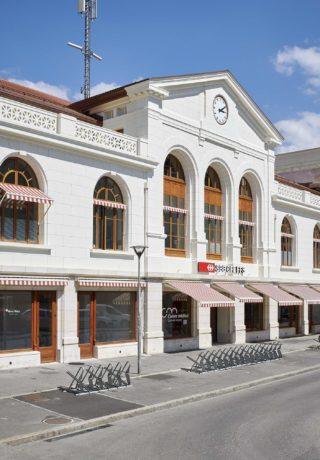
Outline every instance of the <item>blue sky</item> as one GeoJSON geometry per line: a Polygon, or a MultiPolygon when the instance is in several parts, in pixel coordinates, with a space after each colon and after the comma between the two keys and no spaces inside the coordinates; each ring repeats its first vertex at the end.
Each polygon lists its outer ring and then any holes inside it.
{"type": "MultiPolygon", "coordinates": [[[[93,91],[100,91],[144,77],[179,74],[229,68],[235,76],[286,137],[285,149],[290,150],[320,145],[320,0],[200,0],[196,1],[186,0],[99,0],[99,18],[93,25],[93,48],[105,59],[100,63],[94,63],[92,73],[93,91]]],[[[72,99],[79,97],[83,71],[80,52],[65,46],[68,40],[82,44],[83,34],[83,21],[76,11],[77,0],[11,0],[1,4],[2,23],[0,30],[1,46],[0,77],[27,84],[72,99]]]]}

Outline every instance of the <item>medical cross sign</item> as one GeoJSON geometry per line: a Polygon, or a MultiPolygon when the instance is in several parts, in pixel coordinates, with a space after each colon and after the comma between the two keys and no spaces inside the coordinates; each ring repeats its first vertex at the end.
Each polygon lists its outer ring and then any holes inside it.
{"type": "Polygon", "coordinates": [[[223,275],[230,275],[228,274],[237,275],[243,275],[246,269],[242,266],[238,266],[230,264],[231,265],[226,265],[204,262],[198,262],[198,272],[205,273],[213,273],[223,275]]]}

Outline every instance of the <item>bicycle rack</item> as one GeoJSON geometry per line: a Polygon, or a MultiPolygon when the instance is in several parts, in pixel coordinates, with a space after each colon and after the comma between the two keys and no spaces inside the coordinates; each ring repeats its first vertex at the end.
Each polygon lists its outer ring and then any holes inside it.
{"type": "Polygon", "coordinates": [[[106,366],[99,365],[97,366],[90,365],[86,366],[80,366],[74,374],[67,370],[67,373],[72,379],[69,386],[59,386],[58,388],[62,391],[68,392],[77,395],[86,394],[103,390],[107,390],[113,388],[117,388],[129,386],[131,384],[130,373],[130,366],[129,362],[125,362],[123,365],[119,362],[114,365],[110,364],[110,363],[106,366]]]}
{"type": "Polygon", "coordinates": [[[282,358],[281,343],[277,342],[271,342],[269,343],[265,343],[245,345],[241,345],[230,347],[216,348],[200,352],[198,356],[195,359],[187,355],[187,358],[193,363],[189,371],[197,373],[201,373],[225,369],[243,365],[255,364],[263,362],[282,358]]]}

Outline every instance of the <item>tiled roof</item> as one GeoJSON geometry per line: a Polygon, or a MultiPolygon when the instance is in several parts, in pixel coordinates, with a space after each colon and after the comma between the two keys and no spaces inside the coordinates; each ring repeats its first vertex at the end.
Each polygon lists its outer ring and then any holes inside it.
{"type": "Polygon", "coordinates": [[[70,101],[35,90],[16,83],[5,80],[0,80],[0,96],[5,98],[10,99],[56,113],[63,113],[74,117],[85,122],[97,125],[101,125],[100,119],[86,115],[72,108],[70,101]]]}

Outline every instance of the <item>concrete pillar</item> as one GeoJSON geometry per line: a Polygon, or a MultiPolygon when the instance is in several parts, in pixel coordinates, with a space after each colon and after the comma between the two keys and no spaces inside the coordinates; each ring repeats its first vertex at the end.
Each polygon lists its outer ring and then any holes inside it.
{"type": "Polygon", "coordinates": [[[60,335],[61,339],[60,341],[61,347],[59,351],[59,362],[65,362],[76,361],[80,359],[80,352],[78,336],[78,323],[77,292],[74,280],[70,280],[67,286],[66,285],[60,299],[60,335]]]}
{"type": "Polygon", "coordinates": [[[304,301],[302,306],[299,308],[301,312],[300,318],[301,332],[302,334],[307,335],[309,334],[309,306],[307,301],[304,301]]]}
{"type": "Polygon", "coordinates": [[[196,304],[196,320],[197,326],[198,348],[207,348],[211,347],[212,343],[212,339],[210,323],[210,308],[200,306],[196,304]]]}
{"type": "Polygon", "coordinates": [[[264,303],[265,321],[265,325],[264,329],[266,329],[269,333],[269,340],[277,340],[279,337],[279,333],[278,310],[278,302],[277,302],[271,298],[270,297],[264,296],[264,303]]]}
{"type": "Polygon", "coordinates": [[[237,344],[246,342],[246,337],[245,314],[245,310],[244,303],[239,301],[238,299],[235,299],[235,307],[230,309],[231,313],[230,314],[232,336],[231,338],[232,342],[237,344]]]}
{"type": "Polygon", "coordinates": [[[162,282],[156,281],[157,282],[148,281],[144,299],[144,345],[143,349],[146,354],[152,354],[163,353],[164,349],[164,343],[162,325],[162,282]]]}

